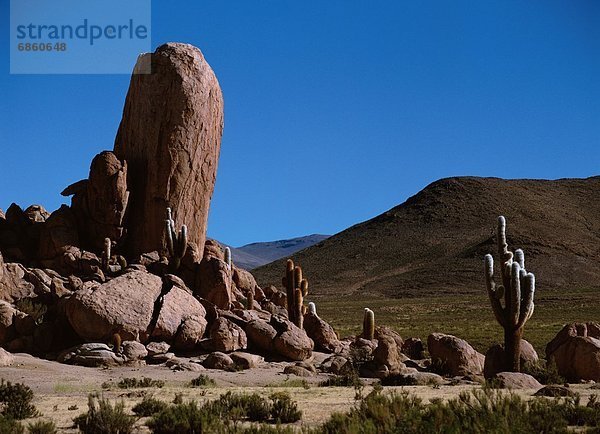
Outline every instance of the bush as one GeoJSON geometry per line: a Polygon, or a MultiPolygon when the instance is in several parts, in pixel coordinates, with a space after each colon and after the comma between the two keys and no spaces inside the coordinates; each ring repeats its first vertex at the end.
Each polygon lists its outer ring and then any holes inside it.
{"type": "Polygon", "coordinates": [[[42,323],[44,319],[44,316],[47,312],[47,307],[42,303],[34,301],[30,298],[22,298],[24,299],[17,300],[14,304],[16,308],[22,312],[31,316],[37,325],[42,323]]]}
{"type": "Polygon", "coordinates": [[[292,401],[288,393],[284,392],[278,392],[270,395],[270,399],[273,401],[271,413],[274,420],[283,423],[291,423],[300,420],[302,416],[302,411],[297,408],[296,402],[292,401]]]}
{"type": "Polygon", "coordinates": [[[5,415],[0,415],[0,434],[24,434],[24,427],[20,423],[9,417],[3,416],[5,415]]]}
{"type": "Polygon", "coordinates": [[[535,363],[526,363],[523,368],[522,372],[528,374],[532,376],[542,384],[546,385],[563,384],[567,381],[559,375],[555,362],[548,365],[541,361],[539,361],[535,363]]]}
{"type": "Polygon", "coordinates": [[[139,388],[154,388],[152,387],[160,388],[164,387],[165,382],[161,380],[154,380],[150,378],[144,377],[142,379],[132,378],[125,378],[119,381],[117,385],[120,389],[139,388]]]}
{"type": "Polygon", "coordinates": [[[360,401],[359,405],[346,414],[335,414],[319,429],[320,433],[370,433],[387,434],[403,432],[418,433],[442,432],[455,433],[547,433],[566,432],[568,426],[600,427],[600,406],[595,398],[591,399],[587,406],[581,406],[578,397],[571,397],[555,400],[540,398],[526,401],[516,395],[490,389],[483,389],[463,393],[457,398],[444,402],[439,398],[426,405],[418,398],[405,393],[386,395],[376,392],[372,392],[360,401]]]}
{"type": "Polygon", "coordinates": [[[58,431],[56,426],[53,421],[36,421],[28,424],[28,430],[29,434],[56,434],[58,431]]]}
{"type": "Polygon", "coordinates": [[[365,385],[356,372],[353,372],[349,374],[332,376],[321,382],[319,384],[320,387],[357,387],[365,385]]]}
{"type": "Polygon", "coordinates": [[[141,417],[146,417],[151,416],[162,411],[167,408],[167,403],[154,398],[150,396],[145,396],[141,402],[135,405],[132,409],[133,413],[141,417]]]}
{"type": "Polygon", "coordinates": [[[192,379],[190,383],[191,387],[211,387],[216,386],[216,382],[208,376],[203,374],[202,374],[197,377],[193,379],[192,379]]]}
{"type": "Polygon", "coordinates": [[[153,433],[162,434],[177,434],[213,432],[222,432],[223,423],[218,414],[208,411],[203,407],[199,407],[194,401],[170,406],[153,416],[146,424],[153,433]]]}
{"type": "Polygon", "coordinates": [[[98,396],[98,394],[90,394],[88,397],[88,412],[80,415],[74,419],[75,426],[79,428],[84,434],[110,434],[114,433],[123,434],[128,434],[132,432],[135,418],[125,413],[123,400],[119,402],[113,407],[108,400],[98,396]]]}
{"type": "Polygon", "coordinates": [[[19,383],[13,384],[10,382],[6,382],[2,378],[0,385],[0,402],[2,405],[2,409],[1,414],[6,417],[19,420],[28,418],[35,417],[38,413],[34,405],[31,403],[34,396],[33,391],[26,385],[19,383]]]}

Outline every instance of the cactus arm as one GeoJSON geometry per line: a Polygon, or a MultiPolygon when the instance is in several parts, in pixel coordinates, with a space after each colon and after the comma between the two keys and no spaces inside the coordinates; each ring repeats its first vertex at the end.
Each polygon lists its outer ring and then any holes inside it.
{"type": "Polygon", "coordinates": [[[174,256],[174,243],[172,229],[171,224],[171,220],[166,218],[165,222],[166,228],[166,238],[168,251],[170,256],[174,256]]]}
{"type": "Polygon", "coordinates": [[[523,288],[523,293],[522,306],[519,318],[517,325],[518,328],[523,327],[526,321],[532,316],[534,308],[535,281],[535,277],[533,273],[527,273],[525,277],[521,281],[523,288]]]}
{"type": "Polygon", "coordinates": [[[306,297],[308,294],[308,287],[309,289],[308,280],[306,279],[302,279],[300,286],[300,289],[301,287],[303,297],[306,297]]]}
{"type": "Polygon", "coordinates": [[[294,293],[295,297],[294,302],[294,322],[301,330],[303,327],[303,314],[302,310],[303,304],[303,299],[302,292],[300,288],[295,288],[294,293]]]}
{"type": "Polygon", "coordinates": [[[286,292],[288,308],[288,314],[290,321],[294,322],[293,316],[294,314],[294,304],[295,296],[294,291],[295,287],[294,282],[294,264],[292,260],[288,259],[286,263],[286,277],[285,275],[286,292]]]}
{"type": "Polygon", "coordinates": [[[518,262],[522,270],[525,271],[525,257],[524,253],[522,249],[516,249],[514,253],[516,263],[517,262],[518,262]]]}
{"type": "Polygon", "coordinates": [[[504,287],[501,286],[497,288],[493,277],[493,257],[489,254],[485,256],[485,273],[487,288],[488,295],[491,303],[493,312],[499,324],[503,327],[505,326],[505,310],[502,306],[500,300],[502,296],[500,293],[499,289],[504,287]]]}
{"type": "Polygon", "coordinates": [[[510,291],[507,291],[507,308],[509,309],[509,323],[514,326],[517,325],[520,313],[521,296],[520,281],[520,266],[517,262],[513,262],[512,266],[511,279],[511,284],[510,291]],[[510,300],[508,297],[510,293],[510,300]]]}
{"type": "Polygon", "coordinates": [[[300,266],[296,266],[294,269],[294,280],[295,288],[300,288],[302,280],[303,280],[303,275],[302,270],[300,266]]]}
{"type": "Polygon", "coordinates": [[[187,226],[183,224],[177,240],[177,248],[175,254],[175,256],[179,257],[180,259],[184,257],[187,249],[188,241],[188,233],[187,226]]]}

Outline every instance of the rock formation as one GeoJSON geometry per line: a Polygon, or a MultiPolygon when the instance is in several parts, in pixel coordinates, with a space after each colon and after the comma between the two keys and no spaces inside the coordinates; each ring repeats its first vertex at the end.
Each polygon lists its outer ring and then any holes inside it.
{"type": "Polygon", "coordinates": [[[155,250],[164,244],[163,237],[166,207],[171,207],[174,220],[180,225],[185,224],[189,231],[189,239],[202,251],[204,245],[209,206],[214,187],[223,126],[223,98],[217,79],[199,49],[187,44],[170,43],[161,46],[152,54],[143,54],[138,60],[136,67],[151,61],[152,74],[133,74],[131,81],[120,126],[115,142],[114,152],[119,159],[128,161],[129,212],[125,224],[127,228],[127,250],[130,255],[136,255],[155,250]]]}

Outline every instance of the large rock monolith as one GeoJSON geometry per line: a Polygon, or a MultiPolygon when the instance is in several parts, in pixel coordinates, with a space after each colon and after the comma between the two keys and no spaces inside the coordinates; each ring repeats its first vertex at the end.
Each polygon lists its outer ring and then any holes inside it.
{"type": "Polygon", "coordinates": [[[115,142],[114,152],[120,160],[126,160],[128,165],[128,189],[130,193],[126,222],[127,234],[126,248],[131,256],[159,249],[164,243],[166,208],[170,206],[177,229],[184,224],[188,226],[189,240],[197,245],[199,251],[203,251],[210,200],[213,192],[223,127],[223,97],[217,78],[199,50],[190,44],[169,43],[161,46],[154,52],[141,55],[136,65],[138,69],[151,62],[152,74],[133,74],[125,104],[123,116],[115,142]]]}

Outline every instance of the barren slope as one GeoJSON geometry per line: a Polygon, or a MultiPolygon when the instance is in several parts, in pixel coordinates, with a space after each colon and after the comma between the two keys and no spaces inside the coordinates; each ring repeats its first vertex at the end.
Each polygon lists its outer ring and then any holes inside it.
{"type": "MultiPolygon", "coordinates": [[[[600,178],[548,180],[506,180],[495,178],[460,177],[438,180],[402,204],[368,221],[361,223],[292,256],[303,268],[311,283],[313,296],[325,296],[383,294],[388,296],[401,297],[458,292],[483,291],[483,256],[489,252],[495,254],[494,233],[497,216],[501,214],[507,217],[509,245],[511,249],[521,247],[526,251],[527,269],[536,274],[538,289],[553,287],[600,287],[600,178]]],[[[252,271],[261,284],[280,284],[285,258],[252,271]]]]}

